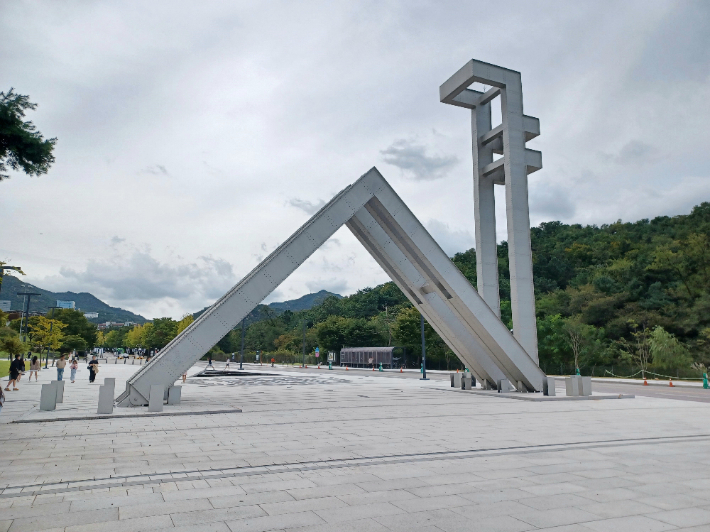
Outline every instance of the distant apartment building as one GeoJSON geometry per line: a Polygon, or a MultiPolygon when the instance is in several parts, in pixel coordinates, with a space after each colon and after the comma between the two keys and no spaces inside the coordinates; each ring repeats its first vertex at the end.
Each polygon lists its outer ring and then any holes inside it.
{"type": "Polygon", "coordinates": [[[86,312],[88,313],[84,313],[84,317],[88,319],[97,319],[99,316],[98,312],[86,312]]]}
{"type": "Polygon", "coordinates": [[[127,321],[125,322],[116,322],[106,321],[108,322],[98,324],[97,327],[98,330],[103,330],[111,328],[118,328],[126,326],[131,326],[136,325],[136,322],[127,321]]]}

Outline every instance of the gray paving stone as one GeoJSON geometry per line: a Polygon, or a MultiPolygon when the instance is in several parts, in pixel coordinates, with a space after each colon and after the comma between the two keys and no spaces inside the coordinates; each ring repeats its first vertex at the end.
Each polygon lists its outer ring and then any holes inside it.
{"type": "Polygon", "coordinates": [[[672,525],[644,516],[632,516],[628,517],[616,518],[583,523],[584,526],[589,528],[598,532],[661,532],[676,529],[676,527],[672,525]]]}
{"type": "Polygon", "coordinates": [[[31,517],[15,519],[10,528],[10,532],[35,532],[42,531],[54,528],[60,528],[83,524],[101,523],[105,525],[106,522],[118,520],[118,508],[111,509],[103,509],[91,511],[73,512],[69,512],[44,516],[31,517]]]}
{"type": "Polygon", "coordinates": [[[213,507],[208,499],[190,499],[190,500],[137,505],[119,506],[119,518],[120,520],[159,515],[167,515],[175,513],[179,513],[190,512],[200,510],[211,510],[213,507]]]}
{"type": "Polygon", "coordinates": [[[288,527],[292,528],[296,527],[309,527],[324,524],[324,522],[319,516],[312,512],[304,512],[293,514],[284,514],[276,516],[271,516],[251,518],[235,521],[228,521],[227,524],[232,532],[257,532],[271,530],[280,530],[288,527]]]}
{"type": "Polygon", "coordinates": [[[699,508],[687,508],[680,510],[672,510],[659,512],[652,515],[653,518],[679,527],[690,527],[710,524],[710,510],[699,508]]]}
{"type": "Polygon", "coordinates": [[[157,528],[166,528],[173,523],[166,514],[161,516],[156,516],[144,517],[133,519],[70,526],[65,529],[65,532],[141,532],[154,530],[157,528]]]}
{"type": "Polygon", "coordinates": [[[327,510],[318,510],[314,512],[327,523],[337,523],[347,521],[353,521],[358,519],[378,517],[385,515],[389,515],[403,513],[403,510],[390,503],[382,502],[384,503],[375,503],[358,506],[351,506],[327,510]]]}

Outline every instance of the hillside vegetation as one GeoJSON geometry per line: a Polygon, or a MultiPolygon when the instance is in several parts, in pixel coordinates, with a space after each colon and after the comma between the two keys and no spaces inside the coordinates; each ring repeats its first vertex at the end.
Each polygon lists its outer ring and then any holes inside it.
{"type": "MultiPolygon", "coordinates": [[[[537,310],[540,364],[549,373],[574,371],[576,365],[583,373],[616,367],[615,373],[644,370],[673,375],[700,375],[710,361],[710,203],[703,203],[686,215],[598,226],[567,225],[559,222],[545,222],[531,231],[537,310]]],[[[345,298],[330,297],[307,311],[271,315],[246,327],[246,350],[300,354],[302,347],[304,322],[306,326],[306,346],[309,353],[317,344],[323,350],[338,350],[343,346],[404,345],[411,354],[410,365],[418,365],[420,350],[419,314],[392,282],[365,289],[345,298]]],[[[427,356],[433,367],[460,367],[460,363],[434,331],[427,326],[427,356]]],[[[498,245],[502,318],[512,329],[507,242],[498,245]]],[[[475,287],[476,281],[476,252],[472,249],[455,255],[452,260],[475,287]]],[[[239,351],[240,331],[235,329],[217,347],[226,352],[239,351]]]]}

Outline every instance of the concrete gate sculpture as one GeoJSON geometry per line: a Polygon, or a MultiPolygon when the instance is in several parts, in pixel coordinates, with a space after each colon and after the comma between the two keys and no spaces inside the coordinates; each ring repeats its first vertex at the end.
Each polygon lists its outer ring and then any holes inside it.
{"type": "Polygon", "coordinates": [[[521,73],[472,59],[440,87],[441,102],[471,109],[474,169],[474,210],[476,230],[478,293],[470,284],[375,168],[338,194],[285,242],[127,381],[126,389],[117,400],[119,406],[148,405],[151,386],[161,385],[166,396],[176,380],[232,329],[342,226],[346,225],[477,379],[494,388],[505,378],[521,391],[542,391],[545,376],[538,366],[538,362],[527,184],[527,174],[542,168],[541,153],[525,148],[525,143],[539,134],[539,120],[523,114],[521,73]],[[505,185],[511,284],[511,299],[514,334],[500,319],[500,313],[493,184],[505,185]],[[500,97],[502,121],[500,126],[492,128],[490,102],[500,97]],[[493,86],[487,93],[468,89],[475,81],[493,86]],[[503,155],[495,161],[493,154],[503,155]]]}
{"type": "Polygon", "coordinates": [[[196,362],[343,225],[347,226],[460,359],[480,381],[486,381],[494,386],[502,379],[519,384],[527,391],[541,391],[544,374],[496,314],[479,295],[377,170],[372,169],[338,194],[285,242],[128,380],[126,390],[117,400],[120,406],[148,404],[151,385],[161,384],[166,391],[196,362]]]}

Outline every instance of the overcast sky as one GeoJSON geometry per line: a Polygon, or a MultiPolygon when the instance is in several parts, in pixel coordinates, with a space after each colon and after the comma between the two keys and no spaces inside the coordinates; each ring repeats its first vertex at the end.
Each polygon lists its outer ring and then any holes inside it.
{"type": "MultiPolygon", "coordinates": [[[[474,245],[469,111],[439,103],[438,86],[472,57],[522,72],[525,113],[540,118],[542,135],[527,145],[542,151],[544,169],[530,176],[531,224],[557,219],[567,223],[598,224],[685,213],[710,195],[710,3],[704,1],[545,2],[303,1],[296,2],[48,1],[24,2],[5,0],[0,3],[0,91],[13,87],[40,105],[29,117],[47,137],[57,137],[56,162],[49,174],[35,179],[17,174],[0,185],[0,259],[23,266],[27,281],[46,289],[84,291],[148,317],[179,316],[211,304],[308,219],[323,202],[375,165],[450,255],[474,245]]],[[[388,280],[347,229],[343,229],[266,300],[288,300],[322,288],[345,294],[388,280]]],[[[498,201],[498,235],[505,240],[503,203],[498,201]]]]}

